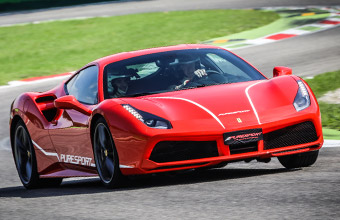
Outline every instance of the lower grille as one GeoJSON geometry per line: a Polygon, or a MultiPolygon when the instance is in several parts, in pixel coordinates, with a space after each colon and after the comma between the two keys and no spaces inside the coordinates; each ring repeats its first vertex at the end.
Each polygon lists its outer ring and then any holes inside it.
{"type": "Polygon", "coordinates": [[[312,122],[308,121],[309,122],[305,122],[274,131],[263,135],[264,141],[264,149],[272,149],[296,145],[308,143],[312,142],[317,141],[318,138],[316,132],[314,124],[312,122]]]}
{"type": "Polygon", "coordinates": [[[304,148],[300,148],[296,149],[283,151],[277,152],[274,154],[279,154],[291,152],[298,151],[306,149],[318,148],[320,146],[318,145],[312,145],[314,146],[309,146],[304,148]]]}
{"type": "Polygon", "coordinates": [[[258,142],[252,142],[244,144],[239,144],[229,145],[230,154],[232,155],[236,154],[252,152],[258,151],[258,142]]]}
{"type": "Polygon", "coordinates": [[[157,143],[153,150],[149,159],[155,162],[160,163],[166,162],[179,161],[197,159],[205,158],[214,157],[218,156],[217,143],[214,141],[164,141],[157,143]]]}

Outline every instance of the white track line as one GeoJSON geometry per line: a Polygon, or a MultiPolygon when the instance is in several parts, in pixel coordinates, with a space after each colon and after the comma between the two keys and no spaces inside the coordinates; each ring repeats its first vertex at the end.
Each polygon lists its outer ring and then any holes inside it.
{"type": "Polygon", "coordinates": [[[340,147],[340,140],[324,140],[324,144],[323,147],[329,148],[334,147],[340,147]]]}

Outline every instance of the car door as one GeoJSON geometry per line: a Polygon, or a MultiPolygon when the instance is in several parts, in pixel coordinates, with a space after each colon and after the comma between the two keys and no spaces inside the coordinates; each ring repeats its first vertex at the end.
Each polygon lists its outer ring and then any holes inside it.
{"type": "MultiPolygon", "coordinates": [[[[77,168],[81,167],[86,168],[95,167],[95,163],[93,158],[93,154],[90,136],[89,120],[89,116],[72,109],[64,109],[62,115],[49,130],[49,134],[56,150],[59,156],[59,161],[69,168],[71,169],[76,166],[77,168]]],[[[92,110],[98,102],[98,68],[96,65],[92,65],[81,70],[65,84],[65,91],[66,95],[72,95],[83,105],[92,110]]]]}

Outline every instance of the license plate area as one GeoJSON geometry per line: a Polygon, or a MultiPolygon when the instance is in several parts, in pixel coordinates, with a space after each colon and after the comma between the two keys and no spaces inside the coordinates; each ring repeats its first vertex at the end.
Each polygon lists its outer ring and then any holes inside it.
{"type": "Polygon", "coordinates": [[[224,142],[225,145],[233,145],[246,144],[254,142],[259,142],[257,141],[263,140],[263,133],[261,128],[257,128],[259,129],[252,129],[237,131],[232,132],[228,132],[223,134],[224,142]]]}

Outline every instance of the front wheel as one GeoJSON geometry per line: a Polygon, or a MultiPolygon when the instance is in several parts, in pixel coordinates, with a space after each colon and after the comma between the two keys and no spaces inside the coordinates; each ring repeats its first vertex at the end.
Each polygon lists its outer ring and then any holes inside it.
{"type": "Polygon", "coordinates": [[[313,151],[297,154],[284,156],[278,157],[279,162],[286,168],[289,169],[291,169],[303,167],[307,167],[313,165],[316,161],[318,157],[319,150],[315,150],[317,151],[313,151]]]}
{"type": "Polygon", "coordinates": [[[104,119],[102,118],[96,122],[93,138],[93,146],[95,162],[96,162],[97,171],[102,182],[107,188],[111,188],[118,187],[120,184],[122,179],[122,175],[120,171],[118,159],[118,155],[116,150],[114,144],[110,131],[104,119]]]}

